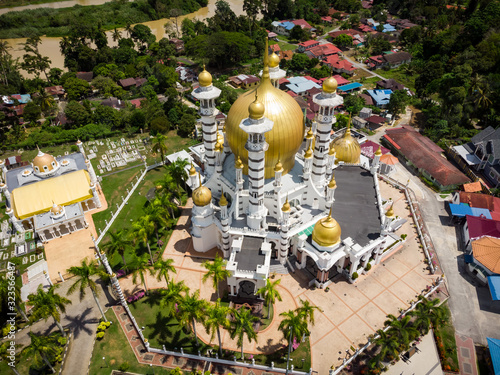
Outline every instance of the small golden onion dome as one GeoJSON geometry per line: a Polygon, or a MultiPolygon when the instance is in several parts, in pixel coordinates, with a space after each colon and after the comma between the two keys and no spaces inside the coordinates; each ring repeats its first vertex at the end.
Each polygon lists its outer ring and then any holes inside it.
{"type": "Polygon", "coordinates": [[[162,189],[162,186],[160,185],[156,185],[156,190],[158,190],[162,189]]]}
{"type": "Polygon", "coordinates": [[[222,132],[225,133],[226,131],[225,122],[223,126],[222,132]]]}
{"type": "Polygon", "coordinates": [[[337,160],[342,161],[349,164],[355,164],[359,163],[360,156],[361,152],[360,146],[358,142],[351,134],[349,126],[343,136],[337,137],[332,143],[333,147],[335,147],[336,157],[337,160]]]}
{"type": "Polygon", "coordinates": [[[286,200],[282,207],[282,212],[289,212],[291,211],[291,207],[288,200],[288,195],[286,199],[286,200]]]}
{"type": "Polygon", "coordinates": [[[329,148],[329,150],[328,154],[331,156],[335,155],[336,151],[335,152],[335,147],[333,145],[333,143],[332,143],[329,148]]]}
{"type": "Polygon", "coordinates": [[[309,127],[309,131],[308,129],[306,136],[306,139],[311,139],[315,136],[314,135],[312,131],[312,127],[309,127]]]}
{"type": "Polygon", "coordinates": [[[323,91],[326,93],[332,93],[336,92],[336,91],[338,84],[335,78],[331,77],[330,77],[324,81],[323,84],[323,91]]]}
{"type": "Polygon", "coordinates": [[[212,194],[209,188],[205,187],[206,186],[201,185],[201,175],[200,177],[200,186],[195,189],[192,194],[193,202],[196,206],[202,207],[206,206],[210,204],[212,199],[212,194]]]}
{"type": "Polygon", "coordinates": [[[0,181],[0,189],[2,189],[6,186],[5,183],[4,183],[0,181]]]}
{"type": "Polygon", "coordinates": [[[312,240],[316,242],[319,246],[328,247],[335,245],[339,243],[341,238],[341,230],[340,226],[336,220],[331,216],[331,209],[329,215],[325,218],[321,219],[315,224],[312,235],[312,240]]]}
{"type": "Polygon", "coordinates": [[[375,153],[375,156],[381,156],[382,154],[381,146],[379,146],[379,147],[375,153]]]}
{"type": "Polygon", "coordinates": [[[332,173],[332,177],[328,185],[328,188],[333,189],[337,186],[336,183],[334,175],[332,173]]]}
{"type": "Polygon", "coordinates": [[[33,167],[38,167],[39,172],[48,172],[53,170],[57,164],[58,164],[56,160],[52,155],[43,153],[41,150],[38,150],[38,154],[37,155],[33,160],[32,165],[33,163],[33,167]],[[44,166],[48,168],[45,170],[44,166]]]}
{"type": "Polygon", "coordinates": [[[235,162],[235,168],[239,169],[243,169],[244,166],[240,157],[238,156],[237,160],[235,162]]]}
{"type": "Polygon", "coordinates": [[[269,56],[269,66],[270,68],[274,68],[279,66],[280,60],[279,56],[273,51],[274,52],[270,55],[269,56]]]}
{"type": "Polygon", "coordinates": [[[191,167],[189,171],[189,175],[192,176],[196,175],[196,170],[192,162],[191,163],[191,167]]]}
{"type": "Polygon", "coordinates": [[[76,143],[78,145],[82,144],[81,140],[79,138],[76,143]]]}
{"type": "Polygon", "coordinates": [[[251,103],[250,104],[248,108],[249,116],[252,119],[256,120],[260,119],[264,116],[265,110],[265,108],[262,102],[258,100],[257,94],[256,92],[255,100],[251,103]]]}
{"type": "Polygon", "coordinates": [[[304,158],[308,159],[306,158],[311,158],[313,155],[312,146],[311,148],[312,144],[311,144],[308,150],[305,152],[304,157],[304,158]]]}
{"type": "Polygon", "coordinates": [[[217,142],[224,143],[224,136],[221,132],[217,132],[217,142]]]}
{"type": "Polygon", "coordinates": [[[278,161],[275,166],[275,172],[279,172],[283,170],[283,166],[279,158],[278,161]]]}
{"type": "Polygon", "coordinates": [[[390,208],[387,210],[389,211],[387,211],[385,216],[389,218],[395,217],[394,216],[393,204],[391,204],[390,208]]]}
{"type": "Polygon", "coordinates": [[[50,211],[53,215],[58,215],[62,213],[63,211],[63,207],[54,203],[50,211]]]}
{"type": "Polygon", "coordinates": [[[198,79],[199,84],[203,87],[207,87],[211,85],[212,83],[212,75],[207,71],[206,70],[204,65],[203,71],[199,74],[198,79]]]}
{"type": "Polygon", "coordinates": [[[219,206],[227,206],[228,204],[228,202],[224,194],[223,189],[222,192],[221,197],[219,201],[219,206]]]}

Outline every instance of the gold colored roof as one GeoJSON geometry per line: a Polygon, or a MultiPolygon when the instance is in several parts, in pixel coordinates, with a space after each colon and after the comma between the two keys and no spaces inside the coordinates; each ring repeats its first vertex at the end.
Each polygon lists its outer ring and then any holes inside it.
{"type": "Polygon", "coordinates": [[[341,239],[341,230],[340,226],[336,220],[331,216],[331,209],[328,217],[321,219],[315,224],[312,235],[312,239],[320,246],[329,247],[335,245],[339,243],[341,239]]]}
{"type": "Polygon", "coordinates": [[[392,203],[390,207],[386,213],[386,217],[392,218],[393,216],[394,218],[394,213],[393,206],[394,204],[392,203]]]}
{"type": "Polygon", "coordinates": [[[207,87],[211,85],[212,83],[212,75],[207,71],[206,70],[204,65],[203,70],[199,75],[198,78],[199,85],[203,87],[207,87]]]}
{"type": "Polygon", "coordinates": [[[335,78],[331,77],[330,77],[324,81],[323,84],[323,91],[327,93],[333,93],[336,91],[338,84],[335,78]]]}
{"type": "Polygon", "coordinates": [[[34,183],[16,188],[12,192],[12,200],[14,212],[17,218],[22,219],[28,218],[41,213],[48,212],[56,201],[65,206],[92,198],[92,193],[90,189],[90,178],[87,170],[80,170],[74,172],[66,173],[60,176],[42,180],[34,183]]]}
{"type": "Polygon", "coordinates": [[[334,174],[332,174],[332,177],[328,185],[328,188],[332,189],[336,187],[336,183],[334,174]]]}
{"type": "Polygon", "coordinates": [[[269,147],[265,155],[265,178],[274,178],[274,167],[280,156],[285,175],[291,170],[295,162],[295,155],[299,149],[304,135],[304,115],[298,103],[289,95],[273,86],[270,79],[268,62],[267,45],[266,41],[263,75],[259,86],[241,95],[231,107],[226,120],[226,133],[229,145],[234,154],[239,154],[244,165],[244,173],[248,173],[248,153],[244,147],[248,136],[239,126],[241,121],[248,117],[248,107],[255,97],[255,92],[258,91],[259,99],[265,108],[264,116],[274,122],[272,130],[266,133],[265,137],[269,147]]]}
{"type": "Polygon", "coordinates": [[[256,90],[255,96],[255,100],[251,103],[250,104],[248,108],[249,116],[252,119],[257,120],[261,119],[264,115],[265,111],[265,108],[262,102],[258,100],[257,92],[256,90]]]}
{"type": "Polygon", "coordinates": [[[196,174],[196,170],[192,162],[191,163],[191,167],[189,171],[189,175],[192,176],[194,176],[196,174]]]}
{"type": "Polygon", "coordinates": [[[333,141],[332,146],[335,147],[336,155],[336,160],[342,161],[349,164],[355,164],[359,163],[360,156],[361,152],[360,146],[357,140],[351,135],[350,126],[350,122],[343,136],[338,137],[333,141]]]}
{"type": "Polygon", "coordinates": [[[379,146],[379,147],[375,153],[375,156],[381,156],[382,154],[381,146],[379,146]]]}
{"type": "Polygon", "coordinates": [[[222,152],[223,150],[223,144],[220,142],[218,140],[215,146],[215,151],[218,152],[222,152]]]}
{"type": "Polygon", "coordinates": [[[331,156],[335,155],[336,151],[335,153],[335,148],[333,144],[333,142],[330,144],[329,153],[327,153],[331,156]]]}
{"type": "Polygon", "coordinates": [[[278,67],[280,62],[279,56],[273,51],[274,52],[270,55],[269,56],[269,66],[272,68],[278,67]]]}
{"type": "Polygon", "coordinates": [[[57,164],[56,160],[52,155],[43,153],[41,150],[38,150],[38,154],[37,155],[33,160],[32,165],[33,163],[33,167],[38,167],[39,171],[42,172],[46,172],[43,167],[47,165],[47,172],[53,170],[52,162],[54,162],[57,164]]]}
{"type": "Polygon", "coordinates": [[[275,172],[279,172],[282,171],[283,167],[281,162],[279,158],[278,161],[276,165],[275,166],[274,170],[275,172]]]}
{"type": "Polygon", "coordinates": [[[282,212],[289,212],[291,211],[291,207],[288,200],[288,196],[287,195],[286,202],[283,204],[282,208],[282,212]]]}
{"type": "Polygon", "coordinates": [[[305,159],[310,158],[313,156],[312,145],[313,144],[311,144],[306,152],[305,151],[304,158],[307,158],[305,159]]]}
{"type": "Polygon", "coordinates": [[[312,131],[312,127],[309,127],[309,130],[307,132],[306,137],[307,139],[311,139],[315,136],[314,135],[312,131]]]}
{"type": "Polygon", "coordinates": [[[62,213],[63,209],[63,207],[54,203],[50,211],[53,215],[58,215],[62,213]]]}
{"type": "Polygon", "coordinates": [[[219,201],[219,206],[227,206],[228,204],[228,202],[224,194],[223,190],[221,190],[221,197],[219,201]]]}
{"type": "Polygon", "coordinates": [[[201,184],[201,175],[200,178],[200,186],[195,189],[192,194],[193,202],[196,206],[202,207],[206,206],[211,203],[212,198],[212,194],[209,188],[206,187],[201,184]]]}
{"type": "Polygon", "coordinates": [[[244,167],[244,166],[242,162],[240,157],[238,155],[238,157],[235,162],[235,168],[239,169],[243,169],[244,167]]]}

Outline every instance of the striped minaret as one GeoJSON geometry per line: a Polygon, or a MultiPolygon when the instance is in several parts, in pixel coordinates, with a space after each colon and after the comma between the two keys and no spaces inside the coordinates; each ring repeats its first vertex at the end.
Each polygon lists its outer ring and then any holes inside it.
{"type": "Polygon", "coordinates": [[[221,217],[222,239],[222,245],[221,249],[223,252],[225,258],[229,257],[230,253],[230,244],[229,225],[228,206],[228,202],[226,198],[222,189],[221,199],[219,200],[219,204],[221,211],[221,217]]]}
{"type": "Polygon", "coordinates": [[[278,256],[278,260],[284,265],[286,261],[288,255],[289,243],[289,237],[288,233],[289,229],[289,218],[291,210],[291,207],[288,200],[288,195],[286,201],[282,207],[282,219],[280,229],[280,247],[278,256]]]}

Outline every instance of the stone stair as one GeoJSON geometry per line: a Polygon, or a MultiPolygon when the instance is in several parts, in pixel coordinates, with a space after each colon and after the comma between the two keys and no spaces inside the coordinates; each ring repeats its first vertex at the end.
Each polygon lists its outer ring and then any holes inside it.
{"type": "Polygon", "coordinates": [[[274,273],[279,274],[289,274],[289,271],[287,265],[282,265],[278,260],[274,259],[272,259],[270,263],[270,274],[274,273]]]}

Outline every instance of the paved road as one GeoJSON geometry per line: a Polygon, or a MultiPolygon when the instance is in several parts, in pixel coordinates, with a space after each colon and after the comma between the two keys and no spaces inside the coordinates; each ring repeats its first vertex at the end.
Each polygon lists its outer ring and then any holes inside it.
{"type": "MultiPolygon", "coordinates": [[[[72,301],[72,305],[67,306],[66,313],[62,320],[63,326],[72,328],[74,334],[65,364],[65,369],[64,374],[79,375],[86,375],[93,347],[94,336],[99,322],[100,314],[92,295],[89,290],[84,299],[80,302],[78,293],[76,292],[68,298],[72,301]]],[[[28,333],[33,332],[47,334],[58,329],[51,317],[45,322],[43,320],[21,331],[16,334],[16,342],[24,347],[30,344],[28,333]]],[[[70,280],[61,284],[57,291],[60,295],[65,296],[67,291],[73,282],[70,280]]],[[[100,297],[101,305],[104,309],[111,305],[107,302],[113,298],[106,293],[102,292],[100,297]]]]}

